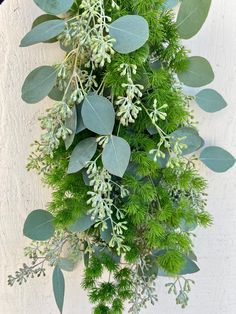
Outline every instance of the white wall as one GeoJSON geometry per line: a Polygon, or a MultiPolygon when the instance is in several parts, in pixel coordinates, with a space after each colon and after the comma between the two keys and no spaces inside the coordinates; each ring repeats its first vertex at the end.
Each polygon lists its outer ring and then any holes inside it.
{"type": "MultiPolygon", "coordinates": [[[[0,146],[0,269],[0,314],[54,314],[58,313],[52,296],[50,272],[46,278],[36,279],[21,287],[16,286],[11,288],[6,285],[7,275],[14,272],[21,264],[23,260],[23,248],[28,241],[22,236],[22,226],[26,216],[32,209],[43,208],[49,196],[48,190],[44,189],[38,177],[32,173],[27,173],[24,167],[30,150],[30,144],[39,134],[37,116],[51,103],[47,101],[34,105],[28,105],[22,102],[20,96],[20,89],[26,75],[36,66],[52,63],[61,57],[56,45],[39,45],[28,48],[19,48],[19,43],[24,34],[30,29],[32,20],[41,13],[31,0],[5,0],[0,9],[0,146]]],[[[201,167],[201,173],[209,180],[209,201],[208,208],[215,218],[214,226],[208,230],[200,230],[196,242],[196,251],[199,257],[200,272],[194,276],[196,284],[191,294],[189,307],[184,311],[187,314],[196,314],[200,312],[204,314],[236,314],[236,208],[235,204],[236,184],[236,167],[225,174],[215,174],[201,167]]],[[[212,8],[208,19],[201,32],[186,44],[195,54],[199,54],[209,59],[215,71],[216,78],[212,86],[224,95],[229,104],[228,108],[221,112],[213,114],[207,114],[196,108],[196,116],[200,123],[199,127],[202,135],[206,139],[208,144],[216,144],[227,149],[236,156],[236,19],[236,0],[213,0],[212,8]]],[[[81,269],[66,276],[66,285],[65,314],[90,314],[90,306],[85,293],[80,289],[81,269]]],[[[177,314],[184,312],[174,305],[174,299],[167,294],[162,281],[158,282],[159,303],[154,307],[149,307],[143,314],[159,313],[164,314],[177,314]]]]}

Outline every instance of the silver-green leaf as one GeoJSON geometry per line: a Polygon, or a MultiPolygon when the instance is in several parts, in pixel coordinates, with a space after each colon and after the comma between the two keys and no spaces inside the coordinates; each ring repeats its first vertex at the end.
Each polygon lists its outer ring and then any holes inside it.
{"type": "Polygon", "coordinates": [[[177,22],[177,27],[180,37],[184,39],[188,39],[192,37],[198,33],[205,21],[208,15],[211,4],[211,0],[183,0],[178,13],[177,22]]]}
{"type": "Polygon", "coordinates": [[[172,133],[171,134],[171,142],[173,142],[173,146],[178,139],[182,138],[183,139],[179,142],[182,144],[188,145],[187,146],[187,148],[185,148],[182,150],[182,154],[185,155],[191,154],[201,148],[202,144],[202,138],[201,138],[196,130],[190,127],[183,127],[179,129],[178,129],[172,133]]]}
{"type": "Polygon", "coordinates": [[[53,290],[56,303],[61,314],[63,311],[64,300],[65,290],[65,283],[64,276],[61,270],[57,265],[54,269],[53,274],[52,280],[53,284],[53,290]]]}
{"type": "Polygon", "coordinates": [[[78,218],[74,224],[68,227],[68,230],[72,232],[83,232],[87,230],[96,223],[94,219],[93,221],[90,215],[83,215],[79,219],[78,218]]]}
{"type": "Polygon", "coordinates": [[[200,108],[209,113],[213,113],[219,111],[223,109],[227,106],[227,104],[223,97],[216,91],[212,89],[205,89],[201,91],[196,95],[196,102],[199,106],[200,108]]]}
{"type": "Polygon", "coordinates": [[[56,86],[54,86],[50,92],[49,91],[48,97],[52,99],[53,100],[57,101],[61,101],[62,100],[64,95],[64,91],[62,91],[56,86]]]}
{"type": "Polygon", "coordinates": [[[110,135],[113,130],[115,122],[115,112],[112,104],[106,97],[96,95],[95,93],[91,95],[87,96],[82,105],[81,115],[82,115],[83,122],[86,128],[98,134],[103,135],[110,135]]]}
{"type": "Polygon", "coordinates": [[[166,0],[163,5],[164,8],[168,10],[169,10],[175,7],[179,2],[179,0],[166,0]]]}
{"type": "Polygon", "coordinates": [[[20,45],[21,47],[25,47],[50,40],[50,39],[54,38],[64,31],[65,23],[63,20],[57,19],[56,20],[52,20],[44,22],[40,24],[35,27],[29,32],[27,33],[21,41],[20,45]]]}
{"type": "MultiPolygon", "coordinates": [[[[181,276],[189,274],[192,274],[198,272],[200,270],[197,264],[192,260],[189,257],[185,256],[184,257],[184,264],[180,271],[179,271],[178,275],[181,276]]],[[[159,267],[158,272],[158,276],[164,277],[168,277],[170,276],[166,271],[159,267]]]]}
{"type": "MultiPolygon", "coordinates": [[[[40,16],[35,19],[32,25],[32,29],[41,24],[47,21],[53,20],[60,19],[60,18],[54,15],[46,14],[44,14],[40,16]]],[[[43,42],[47,43],[53,43],[57,41],[57,36],[53,38],[45,41],[43,42]]]]}
{"type": "Polygon", "coordinates": [[[85,167],[86,163],[90,161],[96,152],[97,146],[96,138],[91,137],[83,140],[77,144],[72,153],[71,156],[69,163],[68,172],[69,174],[78,172],[79,171],[85,167]]]}
{"type": "Polygon", "coordinates": [[[67,151],[72,144],[74,140],[76,132],[77,126],[77,112],[76,107],[75,105],[72,109],[72,115],[71,117],[66,119],[65,123],[65,127],[71,131],[71,134],[67,135],[66,139],[65,140],[65,146],[67,151]]]}
{"type": "Polygon", "coordinates": [[[76,134],[78,134],[84,130],[86,129],[85,125],[84,125],[81,112],[82,108],[81,104],[80,103],[77,107],[77,127],[76,134]]]}
{"type": "Polygon", "coordinates": [[[73,271],[75,266],[75,262],[73,260],[66,258],[60,258],[58,262],[58,264],[59,268],[65,271],[69,272],[73,271]]]}
{"type": "Polygon", "coordinates": [[[45,241],[49,239],[54,235],[55,229],[53,222],[54,218],[51,213],[47,211],[39,209],[34,211],[29,214],[24,224],[23,233],[24,235],[32,240],[37,241],[45,241]]]}
{"type": "Polygon", "coordinates": [[[181,82],[187,86],[194,87],[200,87],[206,85],[210,83],[214,80],[214,73],[211,66],[208,61],[204,58],[199,56],[194,56],[189,58],[189,64],[187,70],[183,72],[178,72],[178,77],[181,82]]]}
{"type": "Polygon", "coordinates": [[[56,82],[57,76],[57,72],[55,68],[50,66],[40,66],[32,71],[26,78],[22,88],[22,99],[26,102],[31,104],[36,103],[40,101],[47,96],[52,89],[56,82]]]}
{"type": "Polygon", "coordinates": [[[114,38],[116,41],[113,46],[114,50],[118,52],[123,54],[127,54],[136,50],[143,46],[149,38],[149,27],[147,21],[142,17],[138,15],[127,15],[119,18],[112,23],[109,28],[109,32],[112,38],[114,38]]]}
{"type": "Polygon", "coordinates": [[[34,0],[35,3],[44,11],[51,14],[55,14],[58,15],[67,12],[71,7],[74,1],[75,0],[34,0]]]}
{"type": "Polygon", "coordinates": [[[232,167],[235,163],[235,158],[230,153],[223,149],[219,147],[215,146],[209,146],[211,147],[207,147],[201,152],[200,157],[200,159],[207,167],[215,172],[216,172],[220,173],[225,172],[232,167]]]}
{"type": "Polygon", "coordinates": [[[128,166],[130,158],[131,152],[131,150],[129,144],[123,139],[119,137],[115,136],[111,136],[103,151],[102,156],[103,165],[109,172],[110,173],[119,177],[123,177],[124,174],[128,166]]]}

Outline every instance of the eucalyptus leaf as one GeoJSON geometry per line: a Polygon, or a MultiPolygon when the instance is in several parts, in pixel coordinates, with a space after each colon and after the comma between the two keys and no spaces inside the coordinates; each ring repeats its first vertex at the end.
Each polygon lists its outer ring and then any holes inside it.
{"type": "Polygon", "coordinates": [[[225,172],[232,167],[235,163],[235,159],[230,153],[223,149],[219,147],[215,146],[209,146],[211,147],[207,147],[201,152],[200,157],[200,159],[207,167],[215,172],[216,172],[220,173],[225,172]]]}
{"type": "MultiPolygon", "coordinates": [[[[177,275],[180,276],[186,275],[188,274],[192,274],[198,272],[200,270],[197,264],[192,260],[189,257],[185,256],[184,257],[184,264],[182,268],[177,275]]],[[[170,277],[171,275],[169,274],[163,269],[159,267],[158,270],[158,276],[165,277],[170,277]]]]}
{"type": "Polygon", "coordinates": [[[114,50],[118,52],[123,54],[127,54],[136,50],[143,46],[149,38],[149,26],[146,20],[142,17],[138,15],[128,15],[120,17],[116,20],[109,26],[109,30],[110,36],[116,40],[113,46],[114,50]]]}
{"type": "Polygon", "coordinates": [[[52,20],[44,22],[40,24],[35,27],[29,32],[27,33],[21,41],[20,45],[21,47],[25,47],[50,40],[50,39],[54,38],[60,34],[64,31],[65,23],[64,21],[60,19],[55,19],[57,20],[52,20]]]}
{"type": "Polygon", "coordinates": [[[183,0],[178,13],[177,22],[177,27],[180,37],[184,39],[188,39],[192,37],[198,33],[205,21],[208,15],[211,4],[211,0],[183,0]]]}
{"type": "Polygon", "coordinates": [[[200,270],[198,266],[194,261],[187,257],[185,257],[185,263],[183,267],[179,273],[179,275],[183,275],[192,274],[198,272],[200,270]]]}
{"type": "Polygon", "coordinates": [[[72,115],[71,117],[66,119],[65,123],[65,127],[71,131],[72,133],[68,135],[67,136],[65,140],[65,146],[67,151],[72,144],[74,140],[76,132],[77,126],[77,112],[76,107],[75,105],[72,109],[72,115]]]}
{"type": "Polygon", "coordinates": [[[67,171],[69,174],[78,172],[79,171],[84,168],[87,162],[90,161],[96,152],[97,148],[97,145],[96,138],[91,137],[83,140],[77,144],[72,153],[70,159],[69,164],[68,171],[67,171]]]}
{"type": "Polygon", "coordinates": [[[71,259],[65,258],[60,258],[58,262],[58,267],[63,270],[70,272],[74,270],[75,264],[71,259]]]}
{"type": "Polygon", "coordinates": [[[186,232],[190,232],[196,229],[198,225],[197,225],[196,221],[195,223],[188,223],[183,219],[182,221],[181,219],[180,227],[182,231],[186,232]]]}
{"type": "Polygon", "coordinates": [[[119,177],[123,177],[124,174],[128,166],[130,158],[131,152],[131,150],[129,144],[123,139],[119,137],[115,136],[111,136],[108,143],[106,144],[102,154],[102,159],[104,167],[110,172],[108,173],[110,173],[119,177]]]}
{"type": "Polygon", "coordinates": [[[50,92],[49,91],[48,97],[52,99],[53,100],[57,101],[61,101],[62,100],[64,95],[64,91],[62,91],[56,86],[54,86],[50,92]]]}
{"type": "Polygon", "coordinates": [[[53,290],[56,303],[61,314],[63,311],[64,300],[65,290],[65,283],[64,276],[61,270],[57,265],[54,269],[53,274],[52,280],[53,284],[53,290]]]}
{"type": "MultiPolygon", "coordinates": [[[[32,29],[41,24],[47,21],[53,20],[60,19],[60,18],[54,15],[46,14],[44,14],[40,16],[35,19],[32,25],[32,29]]],[[[43,41],[46,43],[52,43],[57,42],[57,37],[53,38],[49,40],[43,41]]]]}
{"type": "Polygon", "coordinates": [[[54,218],[51,213],[47,211],[39,209],[34,211],[29,214],[24,224],[23,233],[25,236],[35,241],[45,241],[51,238],[55,232],[55,228],[53,223],[54,219],[54,218]]]}
{"type": "Polygon", "coordinates": [[[77,219],[76,222],[74,224],[68,227],[68,230],[72,232],[83,232],[85,231],[95,224],[95,220],[92,220],[91,216],[86,214],[77,219]]]}
{"type": "Polygon", "coordinates": [[[168,10],[169,10],[173,8],[178,5],[179,1],[180,0],[166,0],[163,5],[164,8],[168,10]]]}
{"type": "Polygon", "coordinates": [[[181,82],[187,86],[194,87],[200,87],[206,85],[210,83],[214,80],[214,73],[209,63],[205,58],[198,56],[194,56],[189,58],[189,65],[187,70],[183,72],[178,72],[178,77],[181,82]]]}
{"type": "Polygon", "coordinates": [[[201,91],[196,95],[196,101],[200,108],[207,112],[212,113],[216,112],[221,110],[227,106],[227,104],[223,97],[216,91],[212,89],[205,89],[201,91]]]}
{"type": "Polygon", "coordinates": [[[84,183],[86,186],[91,186],[90,180],[88,175],[86,169],[83,169],[82,171],[82,175],[84,183]]]}
{"type": "Polygon", "coordinates": [[[56,82],[57,76],[57,72],[55,68],[50,66],[42,66],[33,70],[27,77],[22,87],[22,99],[26,102],[31,104],[39,102],[49,94],[56,82]]]}
{"type": "Polygon", "coordinates": [[[113,261],[114,263],[119,264],[121,259],[121,256],[118,255],[113,253],[108,247],[100,246],[95,246],[94,244],[94,255],[99,259],[103,259],[104,256],[106,256],[110,257],[113,261]]]}
{"type": "Polygon", "coordinates": [[[174,146],[174,144],[178,139],[183,138],[180,142],[182,144],[188,145],[186,149],[185,147],[182,151],[183,155],[187,155],[192,153],[198,150],[202,145],[202,138],[201,138],[196,130],[190,127],[183,127],[179,129],[170,134],[171,138],[172,146],[174,146]]]}
{"type": "Polygon", "coordinates": [[[66,12],[72,7],[74,0],[34,0],[35,3],[44,11],[51,14],[55,14],[58,15],[66,12]]]}
{"type": "Polygon", "coordinates": [[[106,241],[104,242],[109,243],[112,238],[112,225],[110,219],[107,223],[107,228],[105,230],[101,230],[100,234],[103,241],[106,241]]]}
{"type": "Polygon", "coordinates": [[[84,130],[86,129],[84,124],[83,121],[81,111],[82,109],[82,105],[80,104],[78,105],[77,106],[77,125],[76,134],[78,134],[84,130]]]}
{"type": "Polygon", "coordinates": [[[83,103],[82,108],[81,114],[82,116],[83,122],[86,128],[98,134],[103,135],[108,135],[112,133],[114,127],[115,121],[115,112],[112,104],[106,97],[96,95],[95,93],[91,95],[87,96],[83,103]]]}

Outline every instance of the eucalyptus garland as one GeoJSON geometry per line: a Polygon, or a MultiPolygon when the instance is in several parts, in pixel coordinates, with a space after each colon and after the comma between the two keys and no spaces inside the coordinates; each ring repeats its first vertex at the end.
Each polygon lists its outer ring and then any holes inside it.
{"type": "Polygon", "coordinates": [[[35,141],[27,166],[29,170],[36,170],[53,192],[47,208],[31,211],[24,224],[24,235],[34,241],[24,250],[32,263],[24,265],[8,281],[9,285],[25,283],[28,278],[45,275],[46,265],[53,266],[53,288],[56,302],[62,314],[65,286],[63,271],[73,271],[80,259],[84,262],[83,288],[87,291],[95,314],[118,314],[124,312],[124,303],[128,300],[130,313],[138,313],[150,301],[153,305],[157,298],[155,287],[156,279],[160,276],[168,276],[167,290],[175,295],[177,304],[186,307],[193,280],[185,276],[199,271],[193,248],[194,230],[199,226],[206,227],[212,224],[212,216],[205,210],[207,198],[205,191],[207,184],[196,169],[196,161],[200,160],[213,171],[224,172],[235,164],[235,158],[222,148],[214,146],[207,147],[198,132],[189,104],[193,99],[205,112],[215,112],[224,108],[227,104],[221,95],[213,89],[198,89],[194,96],[186,95],[183,90],[183,85],[198,88],[213,82],[214,76],[212,68],[205,58],[198,56],[190,56],[180,40],[192,38],[201,28],[209,12],[211,0],[167,0],[53,0],[33,0],[46,14],[39,16],[21,42],[23,48],[34,44],[59,42],[60,47],[65,53],[65,59],[52,66],[40,66],[29,74],[22,87],[22,99],[32,105],[48,96],[54,101],[43,117],[39,118],[43,132],[39,140],[35,141]],[[179,4],[177,19],[172,8],[179,4]]]}

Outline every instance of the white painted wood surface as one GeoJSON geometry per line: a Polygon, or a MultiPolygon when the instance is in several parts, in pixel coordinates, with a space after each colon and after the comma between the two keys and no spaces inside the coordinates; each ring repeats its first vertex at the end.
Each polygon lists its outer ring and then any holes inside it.
{"type": "MultiPolygon", "coordinates": [[[[30,150],[30,145],[39,135],[38,116],[51,101],[45,101],[39,104],[31,105],[24,104],[21,100],[20,93],[21,86],[26,75],[36,66],[52,63],[61,57],[56,45],[39,45],[28,48],[19,48],[20,39],[30,29],[32,20],[41,13],[31,0],[6,0],[0,7],[0,186],[1,190],[0,205],[0,314],[57,314],[58,312],[54,302],[51,287],[50,273],[44,278],[32,280],[22,287],[16,287],[11,288],[6,285],[7,275],[14,272],[21,264],[23,260],[23,248],[27,241],[22,235],[22,226],[26,216],[31,210],[44,207],[49,195],[37,176],[26,171],[24,167],[30,150]]],[[[196,284],[190,296],[189,306],[183,313],[190,314],[236,314],[236,308],[236,205],[235,199],[236,189],[236,167],[225,174],[215,174],[207,170],[202,165],[201,172],[209,180],[209,201],[208,208],[215,218],[214,226],[207,230],[199,230],[196,242],[196,251],[199,257],[200,272],[194,276],[196,284]]],[[[185,44],[192,49],[193,55],[201,55],[209,59],[216,73],[216,78],[212,86],[221,92],[225,97],[229,104],[228,108],[218,113],[208,114],[201,111],[195,107],[196,115],[200,123],[199,127],[202,135],[206,140],[208,144],[216,144],[227,149],[236,156],[236,17],[236,0],[214,0],[208,20],[199,34],[185,44]]],[[[82,271],[79,269],[74,273],[66,276],[66,283],[65,314],[90,314],[90,306],[85,293],[80,287],[82,271]]],[[[176,307],[173,296],[167,295],[163,280],[159,280],[158,285],[159,303],[154,307],[150,307],[141,313],[179,314],[184,311],[176,307]]]]}

